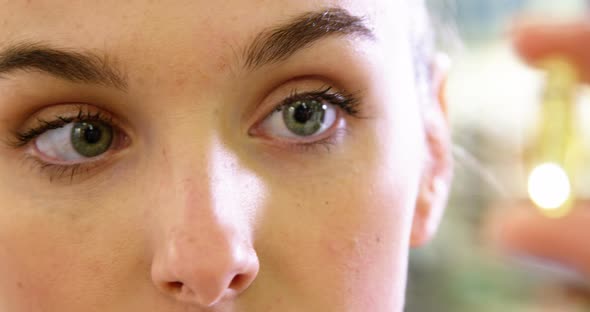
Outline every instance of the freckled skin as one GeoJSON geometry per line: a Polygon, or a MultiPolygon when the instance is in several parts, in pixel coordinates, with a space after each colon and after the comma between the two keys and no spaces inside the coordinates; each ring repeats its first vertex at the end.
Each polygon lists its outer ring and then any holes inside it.
{"type": "Polygon", "coordinates": [[[450,163],[432,150],[447,151],[449,142],[428,134],[433,128],[443,138],[449,132],[438,104],[422,105],[415,88],[409,26],[412,6],[403,0],[345,1],[176,1],[163,3],[145,0],[88,2],[62,1],[0,1],[0,49],[19,40],[40,40],[59,47],[100,51],[124,69],[129,86],[126,93],[99,86],[83,86],[35,73],[19,72],[0,82],[0,135],[2,139],[40,114],[55,115],[47,111],[54,105],[83,102],[112,113],[129,136],[130,144],[99,165],[70,179],[53,179],[24,157],[25,150],[0,146],[0,311],[22,312],[55,311],[258,312],[262,311],[385,312],[402,311],[408,249],[413,242],[431,234],[420,225],[428,223],[435,199],[447,196],[425,191],[436,177],[427,166],[450,169],[450,163]],[[361,92],[363,119],[345,115],[347,132],[328,148],[306,150],[266,144],[248,134],[248,129],[274,110],[273,103],[288,97],[292,89],[316,89],[332,82],[337,88],[361,92]],[[338,5],[356,15],[365,16],[377,35],[377,41],[333,37],[311,46],[285,61],[251,73],[240,67],[240,49],[262,30],[298,14],[338,5]],[[422,112],[430,110],[433,117],[426,122],[422,112]]]}

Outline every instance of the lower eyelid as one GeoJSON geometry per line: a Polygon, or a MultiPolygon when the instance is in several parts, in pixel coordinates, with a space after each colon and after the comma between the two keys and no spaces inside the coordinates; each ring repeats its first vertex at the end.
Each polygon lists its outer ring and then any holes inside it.
{"type": "Polygon", "coordinates": [[[338,137],[349,132],[347,128],[347,124],[346,120],[341,112],[338,112],[336,118],[336,123],[332,127],[321,134],[310,138],[291,139],[283,137],[278,137],[280,138],[270,136],[264,133],[264,131],[256,130],[253,136],[259,137],[269,144],[272,145],[287,146],[285,147],[300,145],[312,145],[315,143],[319,143],[331,137],[338,137]]]}
{"type": "Polygon", "coordinates": [[[334,148],[340,144],[350,133],[349,129],[343,128],[334,130],[333,134],[317,140],[309,142],[268,142],[268,140],[263,141],[266,145],[272,149],[276,149],[277,152],[284,152],[286,151],[290,153],[293,152],[299,153],[318,152],[330,152],[334,148]]]}
{"type": "Polygon", "coordinates": [[[95,162],[79,163],[70,165],[66,165],[47,163],[34,156],[27,155],[23,161],[31,166],[30,170],[38,170],[38,174],[45,176],[52,182],[60,180],[63,178],[67,180],[71,183],[79,179],[85,179],[91,177],[93,173],[99,173],[98,169],[105,165],[101,162],[95,162]]]}
{"type": "Polygon", "coordinates": [[[87,159],[88,161],[67,163],[53,160],[49,161],[38,152],[35,145],[31,144],[24,153],[23,162],[30,165],[32,170],[38,170],[38,173],[49,178],[50,182],[61,180],[62,178],[70,182],[80,182],[100,173],[110,166],[115,164],[120,155],[118,150],[110,150],[99,156],[87,159]]]}

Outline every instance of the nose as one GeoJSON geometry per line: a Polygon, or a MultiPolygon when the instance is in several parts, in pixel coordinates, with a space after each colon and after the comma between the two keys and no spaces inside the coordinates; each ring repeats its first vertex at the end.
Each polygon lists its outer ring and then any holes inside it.
{"type": "Polygon", "coordinates": [[[209,307],[227,299],[235,297],[247,289],[255,279],[259,270],[259,260],[252,243],[252,207],[257,207],[260,203],[253,191],[243,191],[257,184],[255,176],[248,170],[242,170],[234,156],[225,150],[213,148],[211,156],[201,162],[198,157],[191,157],[188,166],[175,165],[169,184],[155,192],[160,194],[157,205],[158,219],[155,223],[159,228],[151,231],[154,235],[154,251],[151,272],[152,281],[163,294],[183,303],[203,307],[209,307]]]}
{"type": "Polygon", "coordinates": [[[152,279],[160,291],[178,301],[203,307],[209,307],[224,299],[235,297],[249,287],[256,277],[259,269],[258,257],[252,247],[244,239],[240,239],[234,230],[220,222],[212,222],[208,227],[197,230],[193,229],[189,232],[181,227],[171,231],[163,250],[159,253],[152,266],[152,279]]]}

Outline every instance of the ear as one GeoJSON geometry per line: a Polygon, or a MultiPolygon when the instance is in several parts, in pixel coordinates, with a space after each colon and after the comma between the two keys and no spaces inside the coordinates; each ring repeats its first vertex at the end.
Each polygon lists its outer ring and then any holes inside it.
{"type": "Polygon", "coordinates": [[[434,91],[424,108],[423,118],[425,130],[426,160],[422,174],[413,222],[411,237],[411,247],[417,247],[423,245],[433,237],[437,229],[446,206],[452,180],[453,164],[451,148],[450,128],[445,95],[445,84],[449,67],[448,57],[440,55],[433,61],[431,82],[434,91]]]}

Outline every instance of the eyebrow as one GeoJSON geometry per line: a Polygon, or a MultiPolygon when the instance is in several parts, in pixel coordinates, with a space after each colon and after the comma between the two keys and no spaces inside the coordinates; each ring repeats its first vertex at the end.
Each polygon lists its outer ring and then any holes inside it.
{"type": "Polygon", "coordinates": [[[127,82],[122,70],[116,67],[113,61],[106,55],[101,55],[88,51],[72,51],[68,49],[60,49],[52,47],[47,44],[39,42],[21,42],[12,45],[0,52],[0,79],[4,75],[18,70],[42,72],[69,81],[77,83],[95,84],[118,89],[125,92],[127,88],[127,82]]]}
{"type": "MultiPolygon", "coordinates": [[[[342,8],[336,7],[320,11],[304,13],[283,24],[261,31],[243,51],[244,68],[254,70],[265,65],[283,61],[299,51],[310,46],[315,42],[323,38],[336,35],[357,36],[375,40],[374,32],[365,24],[364,18],[352,15],[342,8]]],[[[65,80],[77,83],[95,84],[113,88],[123,91],[127,91],[128,83],[124,71],[117,67],[114,61],[106,54],[102,55],[89,51],[76,51],[69,49],[61,49],[42,42],[20,42],[9,46],[0,52],[0,79],[4,75],[18,70],[42,72],[65,80]]]]}
{"type": "Polygon", "coordinates": [[[297,52],[308,47],[318,40],[335,35],[356,36],[375,40],[375,33],[367,26],[363,17],[351,15],[348,11],[338,7],[334,7],[317,12],[309,12],[298,16],[286,23],[262,32],[256,36],[252,43],[244,50],[245,67],[251,70],[256,69],[265,65],[282,61],[288,58],[297,52]]]}

